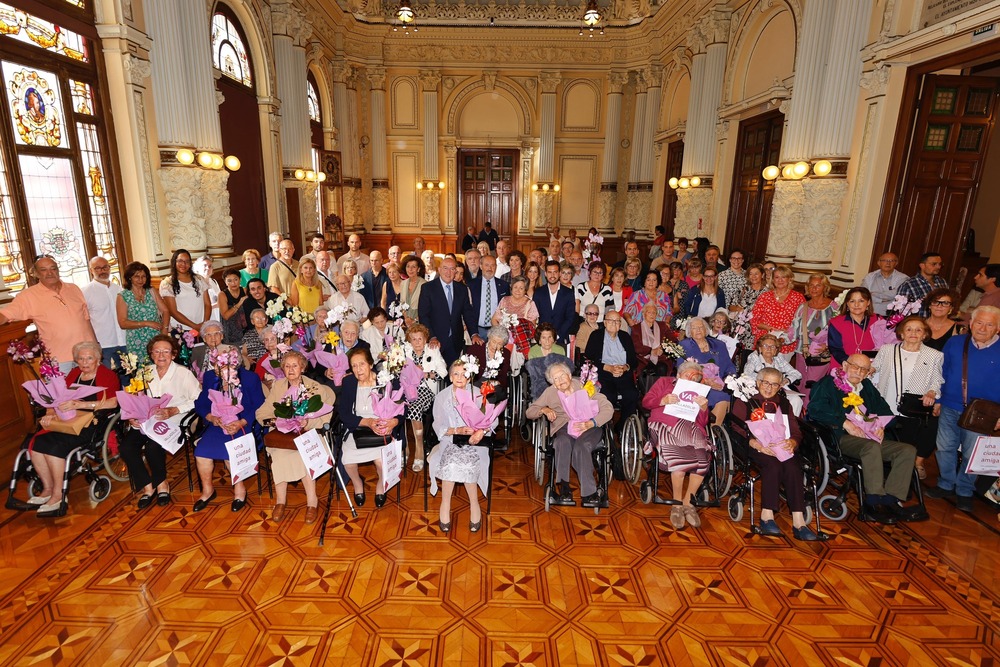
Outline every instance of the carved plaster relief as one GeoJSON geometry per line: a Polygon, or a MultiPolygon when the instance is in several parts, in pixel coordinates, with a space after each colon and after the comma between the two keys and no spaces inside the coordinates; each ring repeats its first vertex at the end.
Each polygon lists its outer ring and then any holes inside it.
{"type": "Polygon", "coordinates": [[[796,262],[827,262],[832,260],[842,206],[849,188],[848,182],[844,178],[808,179],[802,182],[805,207],[799,228],[796,255],[796,262]]]}
{"type": "Polygon", "coordinates": [[[202,206],[206,240],[209,252],[213,254],[228,254],[232,252],[232,218],[230,214],[230,199],[227,187],[229,173],[224,170],[217,171],[202,170],[202,206]]]}
{"type": "Polygon", "coordinates": [[[775,184],[775,190],[772,206],[770,228],[767,249],[767,257],[787,264],[795,255],[798,242],[799,227],[802,219],[805,199],[801,181],[789,180],[777,180],[775,184]]]}
{"type": "Polygon", "coordinates": [[[705,187],[676,190],[678,196],[675,223],[675,234],[679,236],[685,236],[692,238],[703,234],[699,227],[699,219],[702,223],[702,230],[710,225],[712,210],[713,189],[705,187]]]}
{"type": "Polygon", "coordinates": [[[201,175],[204,170],[185,167],[161,167],[158,173],[165,198],[165,209],[167,214],[171,249],[186,248],[194,254],[205,250],[207,246],[204,219],[202,212],[202,202],[201,175]]]}
{"type": "Polygon", "coordinates": [[[386,187],[377,187],[373,188],[374,206],[374,218],[373,231],[382,232],[390,231],[393,225],[392,204],[392,192],[390,188],[386,187]]]}
{"type": "Polygon", "coordinates": [[[597,226],[598,230],[602,235],[611,234],[615,229],[615,213],[617,205],[617,191],[607,190],[601,190],[598,194],[598,215],[597,226]]]}

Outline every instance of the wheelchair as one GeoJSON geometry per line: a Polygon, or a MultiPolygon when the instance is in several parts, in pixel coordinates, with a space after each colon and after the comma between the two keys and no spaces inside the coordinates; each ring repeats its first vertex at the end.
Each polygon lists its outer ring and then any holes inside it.
{"type": "MultiPolygon", "coordinates": [[[[95,413],[98,425],[89,441],[84,443],[70,451],[66,458],[62,492],[64,499],[68,494],[70,479],[74,476],[83,475],[89,486],[89,495],[91,502],[100,503],[111,494],[112,478],[120,480],[124,471],[124,479],[128,479],[124,465],[117,453],[117,431],[119,416],[117,411],[108,410],[95,413]],[[99,474],[105,469],[108,474],[99,474]]],[[[15,496],[17,484],[22,480],[26,483],[28,496],[32,499],[39,497],[43,491],[42,482],[31,463],[29,447],[38,429],[25,437],[15,458],[5,508],[20,511],[36,509],[40,506],[20,501],[15,496]]],[[[36,408],[36,415],[44,412],[36,408]]]]}
{"type": "MultiPolygon", "coordinates": [[[[637,411],[626,419],[621,421],[617,433],[610,422],[605,425],[605,442],[608,448],[608,457],[611,474],[614,479],[634,484],[638,482],[642,468],[643,458],[643,444],[645,440],[645,430],[644,421],[640,414],[642,397],[640,393],[637,406],[637,411]]],[[[622,396],[617,394],[613,399],[609,398],[616,412],[620,411],[622,396]]]]}
{"type": "MultiPolygon", "coordinates": [[[[733,483],[727,505],[729,517],[736,524],[744,519],[744,508],[748,509],[750,528],[747,537],[761,533],[754,519],[756,513],[754,503],[754,486],[760,479],[760,475],[755,473],[756,468],[750,456],[750,440],[753,436],[745,422],[729,413],[724,424],[732,445],[734,469],[733,483]]],[[[829,539],[829,535],[821,530],[820,519],[819,498],[826,486],[829,476],[828,459],[823,441],[799,420],[804,435],[797,451],[803,462],[804,488],[805,494],[804,519],[806,524],[812,523],[815,518],[816,533],[820,540],[829,539]]]]}
{"type": "MultiPolygon", "coordinates": [[[[535,452],[534,478],[543,486],[545,512],[549,512],[551,505],[551,493],[556,486],[555,451],[553,439],[549,432],[549,423],[546,418],[542,417],[531,421],[532,442],[535,452]],[[546,465],[550,473],[545,475],[546,465]]],[[[608,443],[613,442],[613,426],[609,422],[602,427],[602,439],[592,452],[594,468],[597,474],[597,493],[600,499],[597,506],[593,508],[595,515],[599,514],[601,509],[609,507],[608,486],[611,470],[611,466],[608,443]]]]}
{"type": "MultiPolygon", "coordinates": [[[[859,505],[858,519],[867,522],[873,520],[866,510],[863,472],[860,460],[846,455],[841,451],[838,438],[829,426],[809,421],[801,421],[805,441],[813,440],[818,444],[816,448],[817,454],[826,453],[826,466],[820,466],[817,475],[817,484],[818,510],[825,517],[834,521],[843,521],[848,515],[847,497],[852,489],[857,492],[859,505]],[[826,489],[832,489],[834,493],[820,496],[826,489]]],[[[916,498],[923,517],[927,516],[922,489],[917,471],[913,469],[910,487],[910,495],[916,498]]],[[[884,462],[884,470],[888,470],[889,464],[884,462]]]]}

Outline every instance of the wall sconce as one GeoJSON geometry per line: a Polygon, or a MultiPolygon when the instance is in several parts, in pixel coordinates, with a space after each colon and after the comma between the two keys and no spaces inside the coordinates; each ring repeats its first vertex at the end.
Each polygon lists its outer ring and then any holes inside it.
{"type": "Polygon", "coordinates": [[[690,186],[690,181],[687,177],[683,177],[679,179],[678,184],[679,188],[684,189],[688,189],[690,186]]]}
{"type": "Polygon", "coordinates": [[[787,180],[794,180],[793,164],[787,164],[782,168],[781,173],[782,177],[787,180]]]}
{"type": "Polygon", "coordinates": [[[195,160],[195,156],[194,152],[189,149],[181,149],[176,152],[176,158],[179,163],[186,166],[193,164],[195,160]]]}
{"type": "Polygon", "coordinates": [[[830,174],[832,170],[832,163],[828,160],[818,160],[813,166],[813,172],[816,177],[824,177],[830,174]]]}
{"type": "Polygon", "coordinates": [[[671,177],[668,181],[668,186],[672,189],[677,189],[679,185],[679,182],[677,177],[671,177]]]}
{"type": "Polygon", "coordinates": [[[774,165],[769,165],[762,170],[762,175],[765,180],[772,181],[777,179],[781,175],[781,171],[778,166],[774,165]]]}
{"type": "Polygon", "coordinates": [[[551,191],[554,192],[558,192],[561,190],[561,186],[557,184],[543,183],[536,183],[532,185],[532,191],[540,191],[547,192],[551,191]]]}
{"type": "Polygon", "coordinates": [[[230,155],[225,158],[224,162],[225,166],[229,171],[234,172],[239,170],[241,166],[240,160],[234,155],[230,155]]]}
{"type": "Polygon", "coordinates": [[[810,165],[806,162],[801,161],[795,163],[792,167],[792,174],[795,179],[801,179],[809,173],[810,169],[810,165]]]}
{"type": "Polygon", "coordinates": [[[434,181],[429,180],[425,181],[418,181],[416,184],[416,190],[422,190],[426,189],[429,190],[435,190],[433,189],[443,190],[445,187],[445,183],[442,181],[434,181]]]}
{"type": "Polygon", "coordinates": [[[197,161],[200,166],[206,169],[211,168],[214,161],[214,157],[211,153],[207,152],[202,152],[197,155],[197,161]]]}
{"type": "Polygon", "coordinates": [[[317,181],[323,183],[326,179],[327,181],[327,176],[325,172],[319,172],[317,175],[317,181]]]}
{"type": "Polygon", "coordinates": [[[701,182],[701,181],[700,177],[695,176],[690,178],[690,183],[691,187],[696,187],[700,186],[701,182]]]}
{"type": "Polygon", "coordinates": [[[306,171],[302,169],[296,169],[294,172],[294,176],[296,180],[305,180],[306,175],[306,171]]]}

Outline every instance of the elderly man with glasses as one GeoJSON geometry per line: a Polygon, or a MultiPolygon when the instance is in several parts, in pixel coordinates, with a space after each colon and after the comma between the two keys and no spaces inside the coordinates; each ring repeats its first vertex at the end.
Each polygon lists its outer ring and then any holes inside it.
{"type": "Polygon", "coordinates": [[[590,335],[583,356],[597,367],[601,391],[613,405],[617,403],[621,422],[636,412],[639,400],[639,394],[634,378],[634,371],[638,362],[631,336],[622,331],[622,316],[613,310],[605,313],[604,326],[590,335]]]}
{"type": "Polygon", "coordinates": [[[860,460],[864,481],[864,504],[861,519],[885,524],[926,519],[926,513],[919,505],[907,508],[902,507],[902,503],[907,497],[916,457],[916,449],[912,445],[884,438],[884,429],[879,429],[878,436],[883,436],[881,441],[868,438],[858,425],[847,419],[847,414],[856,408],[852,403],[860,399],[868,415],[892,416],[892,411],[873,383],[868,379],[872,371],[872,360],[863,354],[851,354],[844,363],[842,370],[836,370],[816,383],[811,390],[807,411],[810,420],[830,427],[838,439],[841,451],[848,456],[860,460]],[[884,472],[884,461],[892,466],[887,476],[884,472]]]}

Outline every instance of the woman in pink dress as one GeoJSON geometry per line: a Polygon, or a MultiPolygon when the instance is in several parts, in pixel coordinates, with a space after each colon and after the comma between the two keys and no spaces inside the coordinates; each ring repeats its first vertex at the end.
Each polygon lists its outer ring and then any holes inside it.
{"type": "Polygon", "coordinates": [[[791,326],[797,312],[805,301],[805,297],[792,289],[793,274],[790,268],[780,265],[773,272],[773,289],[763,293],[754,305],[750,322],[755,347],[758,339],[766,333],[772,333],[784,341],[779,352],[788,362],[796,350],[798,335],[791,326]]]}

